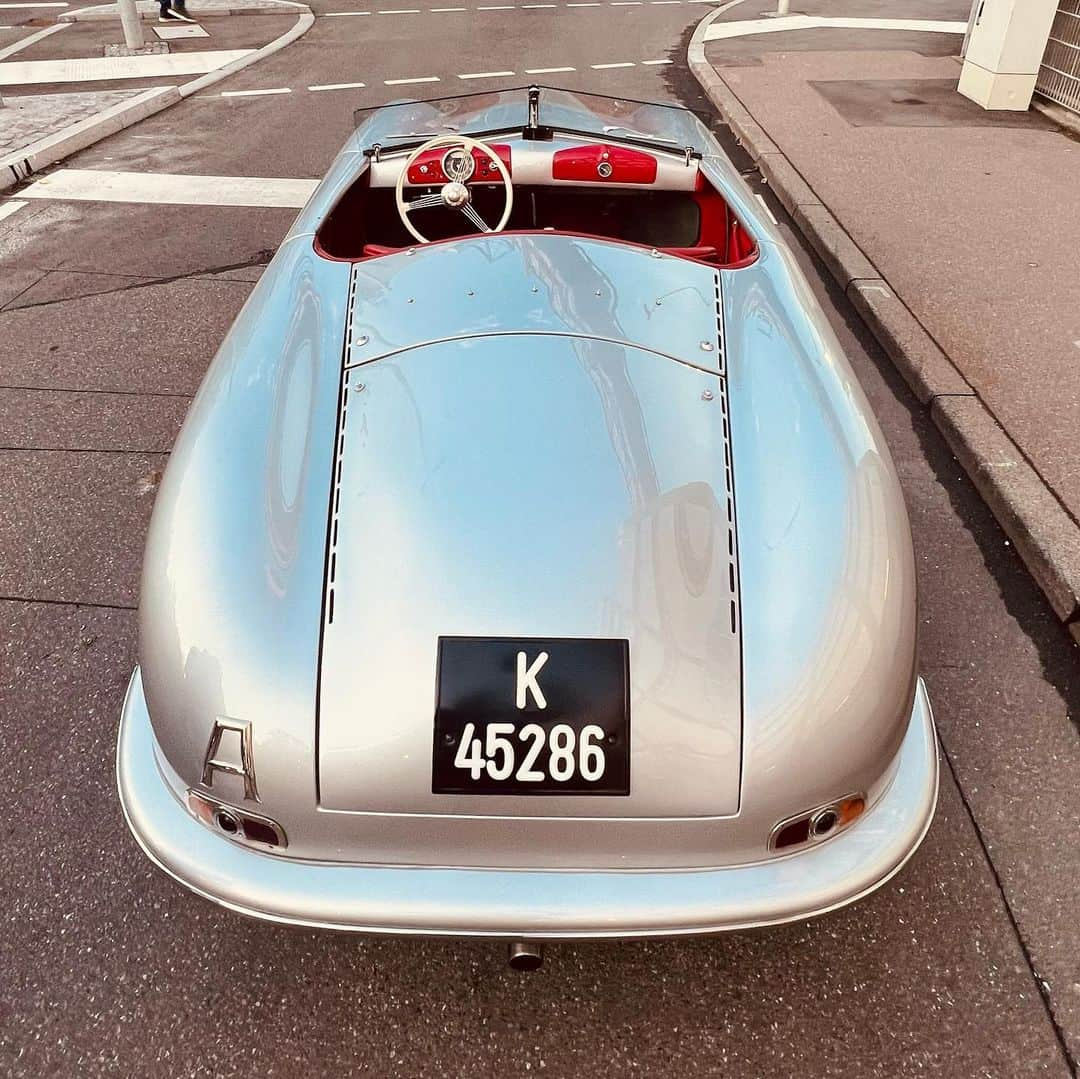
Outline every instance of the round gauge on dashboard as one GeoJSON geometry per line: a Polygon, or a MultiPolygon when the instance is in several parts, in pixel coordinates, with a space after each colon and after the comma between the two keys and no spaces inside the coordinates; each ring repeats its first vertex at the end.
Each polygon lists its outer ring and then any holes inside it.
{"type": "Polygon", "coordinates": [[[467,150],[461,147],[453,147],[444,154],[441,163],[443,172],[449,181],[464,183],[472,177],[476,168],[476,162],[472,154],[467,150]]]}

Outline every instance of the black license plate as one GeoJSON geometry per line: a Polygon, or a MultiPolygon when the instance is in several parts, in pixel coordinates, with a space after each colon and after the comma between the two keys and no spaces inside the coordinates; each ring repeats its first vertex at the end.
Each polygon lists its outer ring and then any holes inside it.
{"type": "Polygon", "coordinates": [[[433,793],[462,794],[629,795],[630,783],[629,643],[625,639],[439,638],[432,786],[433,793]]]}

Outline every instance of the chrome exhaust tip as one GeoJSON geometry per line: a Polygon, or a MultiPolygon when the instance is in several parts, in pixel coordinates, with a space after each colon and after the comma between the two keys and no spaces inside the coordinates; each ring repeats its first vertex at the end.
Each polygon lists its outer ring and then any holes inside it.
{"type": "Polygon", "coordinates": [[[511,968],[517,971],[529,972],[537,970],[543,964],[543,945],[538,942],[519,940],[510,942],[508,950],[508,962],[511,968]]]}

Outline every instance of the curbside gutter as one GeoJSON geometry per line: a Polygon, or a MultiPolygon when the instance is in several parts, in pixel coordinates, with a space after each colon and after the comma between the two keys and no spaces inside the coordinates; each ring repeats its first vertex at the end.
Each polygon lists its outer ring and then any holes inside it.
{"type": "Polygon", "coordinates": [[[304,34],[314,24],[314,14],[306,4],[289,0],[275,0],[273,10],[292,9],[299,13],[296,23],[282,35],[246,56],[179,86],[156,87],[65,128],[0,159],[0,192],[10,189],[36,173],[64,158],[179,102],[184,99],[281,50],[304,34]]]}
{"type": "Polygon", "coordinates": [[[705,31],[723,10],[711,12],[698,24],[688,49],[688,66],[721,116],[756,163],[762,175],[842,289],[931,418],[1013,544],[1058,617],[1080,644],[1080,527],[953,363],[818,196],[705,57],[705,31]]]}

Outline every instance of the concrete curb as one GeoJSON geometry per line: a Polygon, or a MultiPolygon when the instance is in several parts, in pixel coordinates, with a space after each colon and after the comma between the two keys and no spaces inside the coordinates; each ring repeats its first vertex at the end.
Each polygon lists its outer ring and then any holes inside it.
{"type": "Polygon", "coordinates": [[[688,47],[688,66],[720,114],[841,287],[934,422],[1011,541],[1058,616],[1080,644],[1080,528],[952,362],[861,249],[705,57],[705,30],[723,12],[712,12],[699,23],[688,47]]]}
{"type": "Polygon", "coordinates": [[[279,51],[307,32],[314,23],[314,15],[308,5],[287,0],[276,0],[275,9],[292,9],[300,12],[296,23],[282,35],[246,56],[180,86],[156,87],[63,129],[0,159],[0,192],[12,188],[34,174],[64,158],[179,102],[185,98],[279,51]]]}

